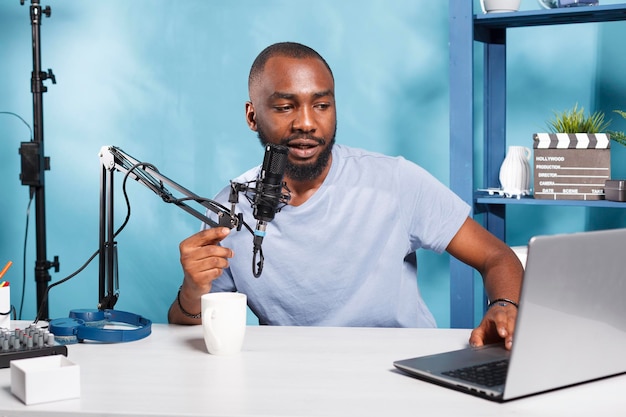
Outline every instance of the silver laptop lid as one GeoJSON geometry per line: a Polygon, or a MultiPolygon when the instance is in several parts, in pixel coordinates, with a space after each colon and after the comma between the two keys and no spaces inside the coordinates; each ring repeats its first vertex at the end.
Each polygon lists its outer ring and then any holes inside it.
{"type": "Polygon", "coordinates": [[[536,237],[529,242],[528,256],[515,336],[504,394],[505,400],[625,372],[626,364],[626,229],[611,230],[536,237]]]}

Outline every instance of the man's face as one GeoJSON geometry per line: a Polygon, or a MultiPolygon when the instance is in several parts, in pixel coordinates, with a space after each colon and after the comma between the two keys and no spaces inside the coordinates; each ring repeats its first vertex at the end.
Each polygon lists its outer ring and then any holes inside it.
{"type": "Polygon", "coordinates": [[[322,61],[313,58],[299,59],[283,57],[272,57],[266,64],[262,77],[249,88],[251,101],[246,104],[246,115],[250,128],[258,133],[259,138],[263,144],[279,144],[289,147],[289,154],[286,172],[287,177],[296,181],[309,181],[317,178],[326,171],[335,139],[336,125],[336,111],[334,97],[334,83],[331,75],[322,61]]]}

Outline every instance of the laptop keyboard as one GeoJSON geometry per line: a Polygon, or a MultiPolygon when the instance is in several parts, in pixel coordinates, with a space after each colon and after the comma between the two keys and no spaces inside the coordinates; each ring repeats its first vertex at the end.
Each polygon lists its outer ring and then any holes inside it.
{"type": "Polygon", "coordinates": [[[442,374],[455,378],[483,385],[483,386],[492,387],[504,384],[506,378],[508,367],[508,360],[505,359],[492,362],[458,369],[444,372],[442,374]]]}

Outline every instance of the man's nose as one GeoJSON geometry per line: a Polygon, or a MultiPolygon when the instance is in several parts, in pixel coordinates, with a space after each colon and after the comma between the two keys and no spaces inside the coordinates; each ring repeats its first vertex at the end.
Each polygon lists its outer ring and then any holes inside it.
{"type": "Polygon", "coordinates": [[[315,130],[315,118],[314,114],[313,109],[302,107],[297,111],[295,119],[293,123],[293,129],[306,132],[310,132],[315,130]]]}

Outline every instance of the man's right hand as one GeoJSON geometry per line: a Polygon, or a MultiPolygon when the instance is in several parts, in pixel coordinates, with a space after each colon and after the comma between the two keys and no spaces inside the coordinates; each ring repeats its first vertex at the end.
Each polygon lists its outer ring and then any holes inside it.
{"type": "MultiPolygon", "coordinates": [[[[224,268],[229,266],[228,258],[232,258],[234,254],[232,250],[218,245],[230,232],[229,228],[222,227],[203,230],[182,241],[179,246],[180,260],[184,274],[183,282],[179,295],[180,303],[188,313],[195,314],[201,310],[200,296],[210,291],[213,281],[221,275],[224,268]]],[[[176,299],[169,310],[168,319],[169,323],[188,324],[198,324],[201,319],[194,319],[187,316],[182,312],[176,299]]]]}

